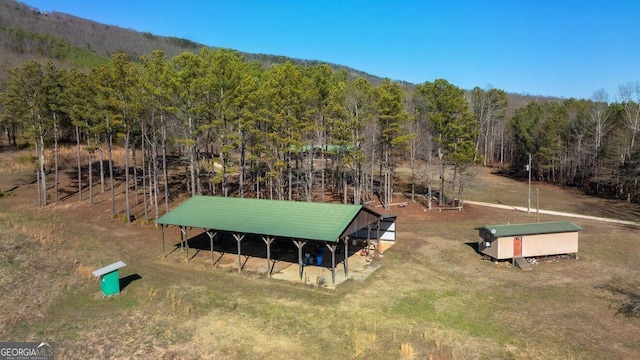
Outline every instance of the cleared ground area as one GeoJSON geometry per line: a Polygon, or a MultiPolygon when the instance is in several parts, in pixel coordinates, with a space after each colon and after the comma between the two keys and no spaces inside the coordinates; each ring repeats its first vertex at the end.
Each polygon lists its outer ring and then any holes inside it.
{"type": "MultiPolygon", "coordinates": [[[[615,289],[640,288],[640,230],[634,226],[576,218],[570,220],[584,229],[580,234],[579,260],[543,261],[526,273],[503,262],[483,261],[475,249],[477,226],[502,222],[532,222],[536,214],[470,205],[462,211],[428,211],[419,203],[391,209],[397,216],[397,243],[372,262],[380,267],[362,281],[349,279],[333,289],[265,277],[265,258],[252,257],[242,273],[237,272],[237,257],[228,253],[213,267],[206,250],[202,250],[187,264],[181,255],[162,258],[160,230],[151,225],[124,225],[119,217],[111,217],[108,194],[98,194],[93,207],[71,195],[63,204],[35,209],[35,190],[26,169],[0,166],[0,190],[15,188],[0,203],[0,338],[6,341],[54,341],[58,358],[223,359],[325,359],[333,357],[352,359],[595,359],[640,359],[640,320],[617,314],[626,297],[615,289]],[[103,299],[92,271],[120,259],[128,265],[120,272],[124,287],[121,295],[103,299]]],[[[640,221],[637,207],[580,196],[576,191],[540,185],[540,208],[640,221]]],[[[471,187],[470,199],[526,207],[526,184],[479,169],[471,187]]],[[[568,219],[542,213],[541,222],[568,219]]],[[[168,238],[179,239],[178,229],[168,229],[168,238]]]]}

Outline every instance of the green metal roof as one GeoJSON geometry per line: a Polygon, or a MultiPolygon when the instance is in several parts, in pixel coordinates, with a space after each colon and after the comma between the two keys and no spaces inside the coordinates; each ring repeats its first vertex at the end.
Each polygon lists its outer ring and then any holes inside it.
{"type": "Polygon", "coordinates": [[[353,151],[357,149],[354,145],[338,145],[328,144],[326,145],[303,145],[302,147],[298,147],[294,145],[290,145],[290,151],[295,152],[307,152],[312,149],[317,150],[325,149],[323,150],[332,153],[345,152],[349,152],[353,151]]]}
{"type": "Polygon", "coordinates": [[[157,224],[184,226],[224,231],[253,234],[259,234],[280,237],[337,242],[346,231],[357,231],[363,222],[367,224],[376,222],[380,218],[379,214],[360,205],[349,205],[287,201],[265,200],[242,198],[205,196],[193,196],[157,220],[157,224]]]}
{"type": "Polygon", "coordinates": [[[498,225],[490,225],[474,228],[477,230],[485,229],[492,233],[496,237],[518,236],[525,235],[546,234],[551,233],[574,232],[582,230],[582,228],[570,222],[563,221],[565,222],[550,222],[538,223],[520,224],[498,225]]]}

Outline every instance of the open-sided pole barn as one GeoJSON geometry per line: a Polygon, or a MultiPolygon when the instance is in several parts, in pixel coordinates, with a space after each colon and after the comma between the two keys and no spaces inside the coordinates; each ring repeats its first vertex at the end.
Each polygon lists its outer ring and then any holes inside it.
{"type": "Polygon", "coordinates": [[[272,266],[270,246],[276,238],[291,239],[298,249],[298,262],[302,279],[302,247],[310,241],[325,245],[331,252],[332,262],[331,267],[333,284],[335,284],[336,251],[341,241],[344,246],[344,257],[343,261],[345,276],[348,276],[348,244],[349,236],[361,229],[371,227],[373,223],[379,226],[381,215],[361,205],[350,205],[253,199],[209,196],[194,196],[157,220],[162,229],[162,241],[163,257],[166,257],[165,244],[165,227],[172,225],[180,227],[181,233],[180,245],[186,253],[186,261],[188,261],[188,232],[193,228],[200,228],[205,230],[211,241],[211,260],[213,265],[213,242],[217,232],[229,232],[236,239],[238,247],[238,271],[242,270],[241,243],[246,234],[254,234],[262,237],[267,249],[267,273],[270,277],[272,266]]]}

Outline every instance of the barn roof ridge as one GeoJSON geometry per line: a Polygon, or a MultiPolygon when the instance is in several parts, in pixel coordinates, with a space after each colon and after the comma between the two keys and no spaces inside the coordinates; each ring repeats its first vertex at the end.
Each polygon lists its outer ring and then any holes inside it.
{"type": "Polygon", "coordinates": [[[381,218],[380,214],[361,205],[303,202],[280,200],[272,200],[198,195],[188,199],[169,212],[158,219],[156,223],[160,225],[175,225],[224,231],[332,242],[337,242],[344,234],[361,223],[372,223],[381,218]]]}

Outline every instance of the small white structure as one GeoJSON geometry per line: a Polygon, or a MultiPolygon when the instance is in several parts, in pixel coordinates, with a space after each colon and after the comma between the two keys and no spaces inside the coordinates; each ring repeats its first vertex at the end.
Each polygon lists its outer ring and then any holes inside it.
{"type": "Polygon", "coordinates": [[[382,215],[380,220],[377,224],[373,223],[369,229],[365,228],[358,231],[350,235],[350,237],[354,238],[375,240],[379,240],[385,242],[395,243],[396,239],[396,223],[397,215],[382,215]]]}
{"type": "Polygon", "coordinates": [[[570,222],[546,222],[542,223],[495,225],[482,226],[474,229],[479,230],[478,251],[495,259],[509,259],[521,257],[530,257],[565,254],[574,254],[578,252],[578,233],[582,228],[570,222]]]}

